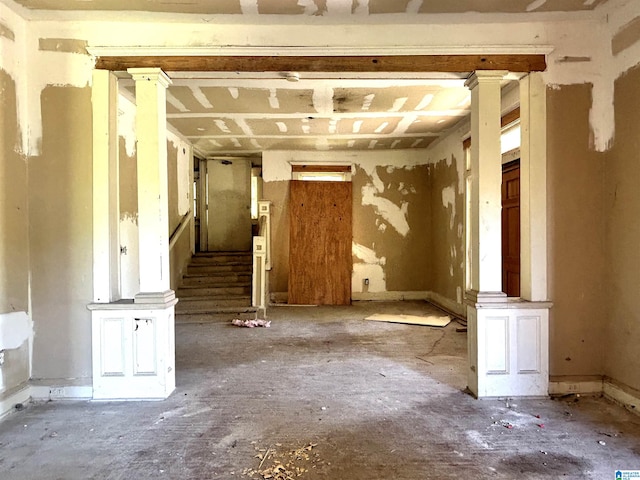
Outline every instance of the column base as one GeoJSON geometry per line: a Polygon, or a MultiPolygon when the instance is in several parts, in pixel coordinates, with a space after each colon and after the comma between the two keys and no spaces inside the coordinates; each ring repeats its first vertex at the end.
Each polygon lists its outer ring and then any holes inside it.
{"type": "MultiPolygon", "coordinates": [[[[149,302],[142,304],[131,301],[121,301],[109,304],[92,304],[88,306],[92,313],[92,353],[93,375],[93,400],[165,400],[175,389],[175,322],[174,307],[178,300],[174,298],[164,303],[149,302]]],[[[143,298],[150,299],[146,294],[143,298]]]]}
{"type": "Polygon", "coordinates": [[[480,304],[485,303],[499,303],[506,302],[508,297],[504,292],[492,292],[472,290],[467,290],[465,293],[465,302],[468,305],[480,304]]]}
{"type": "Polygon", "coordinates": [[[552,305],[548,302],[530,302],[511,299],[496,302],[496,297],[489,295],[490,300],[486,302],[467,303],[469,369],[468,374],[468,389],[478,398],[505,397],[534,397],[547,396],[549,391],[548,330],[549,309],[552,305]]]}
{"type": "Polygon", "coordinates": [[[170,289],[162,292],[141,292],[135,295],[134,300],[134,304],[162,304],[166,305],[172,302],[175,298],[175,291],[170,289]]]}

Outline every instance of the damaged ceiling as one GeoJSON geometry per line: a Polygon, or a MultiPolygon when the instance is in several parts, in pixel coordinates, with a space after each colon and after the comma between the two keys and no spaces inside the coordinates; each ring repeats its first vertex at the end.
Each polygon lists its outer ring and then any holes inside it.
{"type": "MultiPolygon", "coordinates": [[[[385,77],[337,73],[285,72],[259,73],[169,72],[173,83],[167,91],[167,115],[169,124],[189,140],[200,156],[233,155],[255,156],[266,150],[377,150],[425,148],[470,113],[470,96],[464,82],[470,72],[451,74],[395,74],[385,77]]],[[[358,20],[364,16],[372,18],[387,14],[417,18],[429,14],[476,12],[485,13],[523,13],[590,10],[607,0],[283,0],[14,0],[14,3],[45,16],[55,10],[67,12],[74,10],[104,14],[109,11],[134,16],[151,12],[173,14],[219,15],[242,22],[252,15],[252,22],[261,22],[279,16],[308,16],[358,20]]],[[[134,99],[134,85],[130,79],[121,78],[122,91],[134,99]]]]}
{"type": "MultiPolygon", "coordinates": [[[[229,155],[255,155],[266,150],[373,150],[425,148],[469,113],[470,95],[463,78],[414,79],[402,78],[387,79],[371,78],[306,78],[299,74],[289,74],[274,78],[213,78],[211,73],[203,74],[168,72],[173,82],[167,93],[167,116],[169,124],[188,139],[202,156],[229,155]]],[[[134,98],[135,88],[132,81],[122,80],[122,84],[130,98],[134,98]]]]}

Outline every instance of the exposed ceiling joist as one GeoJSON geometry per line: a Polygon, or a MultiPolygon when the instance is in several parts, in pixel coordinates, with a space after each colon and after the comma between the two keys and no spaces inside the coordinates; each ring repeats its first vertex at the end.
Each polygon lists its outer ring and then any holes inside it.
{"type": "Polygon", "coordinates": [[[129,68],[159,68],[168,71],[268,72],[346,72],[370,72],[383,73],[406,72],[467,72],[479,70],[502,70],[516,72],[544,71],[546,67],[545,54],[506,54],[504,55],[404,55],[362,56],[121,56],[97,57],[96,68],[114,71],[123,71],[129,68]]]}

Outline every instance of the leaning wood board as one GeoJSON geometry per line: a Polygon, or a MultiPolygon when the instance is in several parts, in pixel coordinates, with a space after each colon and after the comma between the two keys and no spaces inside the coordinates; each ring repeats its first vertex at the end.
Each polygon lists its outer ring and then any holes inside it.
{"type": "Polygon", "coordinates": [[[400,323],[416,325],[439,327],[443,327],[449,324],[451,320],[449,316],[443,316],[439,317],[435,316],[419,316],[400,314],[396,315],[386,314],[374,314],[364,319],[366,320],[396,323],[400,323]]]}

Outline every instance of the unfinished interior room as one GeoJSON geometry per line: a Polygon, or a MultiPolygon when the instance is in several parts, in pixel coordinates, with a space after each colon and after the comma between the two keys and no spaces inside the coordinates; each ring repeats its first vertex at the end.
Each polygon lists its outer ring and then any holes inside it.
{"type": "Polygon", "coordinates": [[[640,308],[634,307],[640,286],[640,0],[0,0],[0,479],[435,479],[640,478],[640,308]]]}

